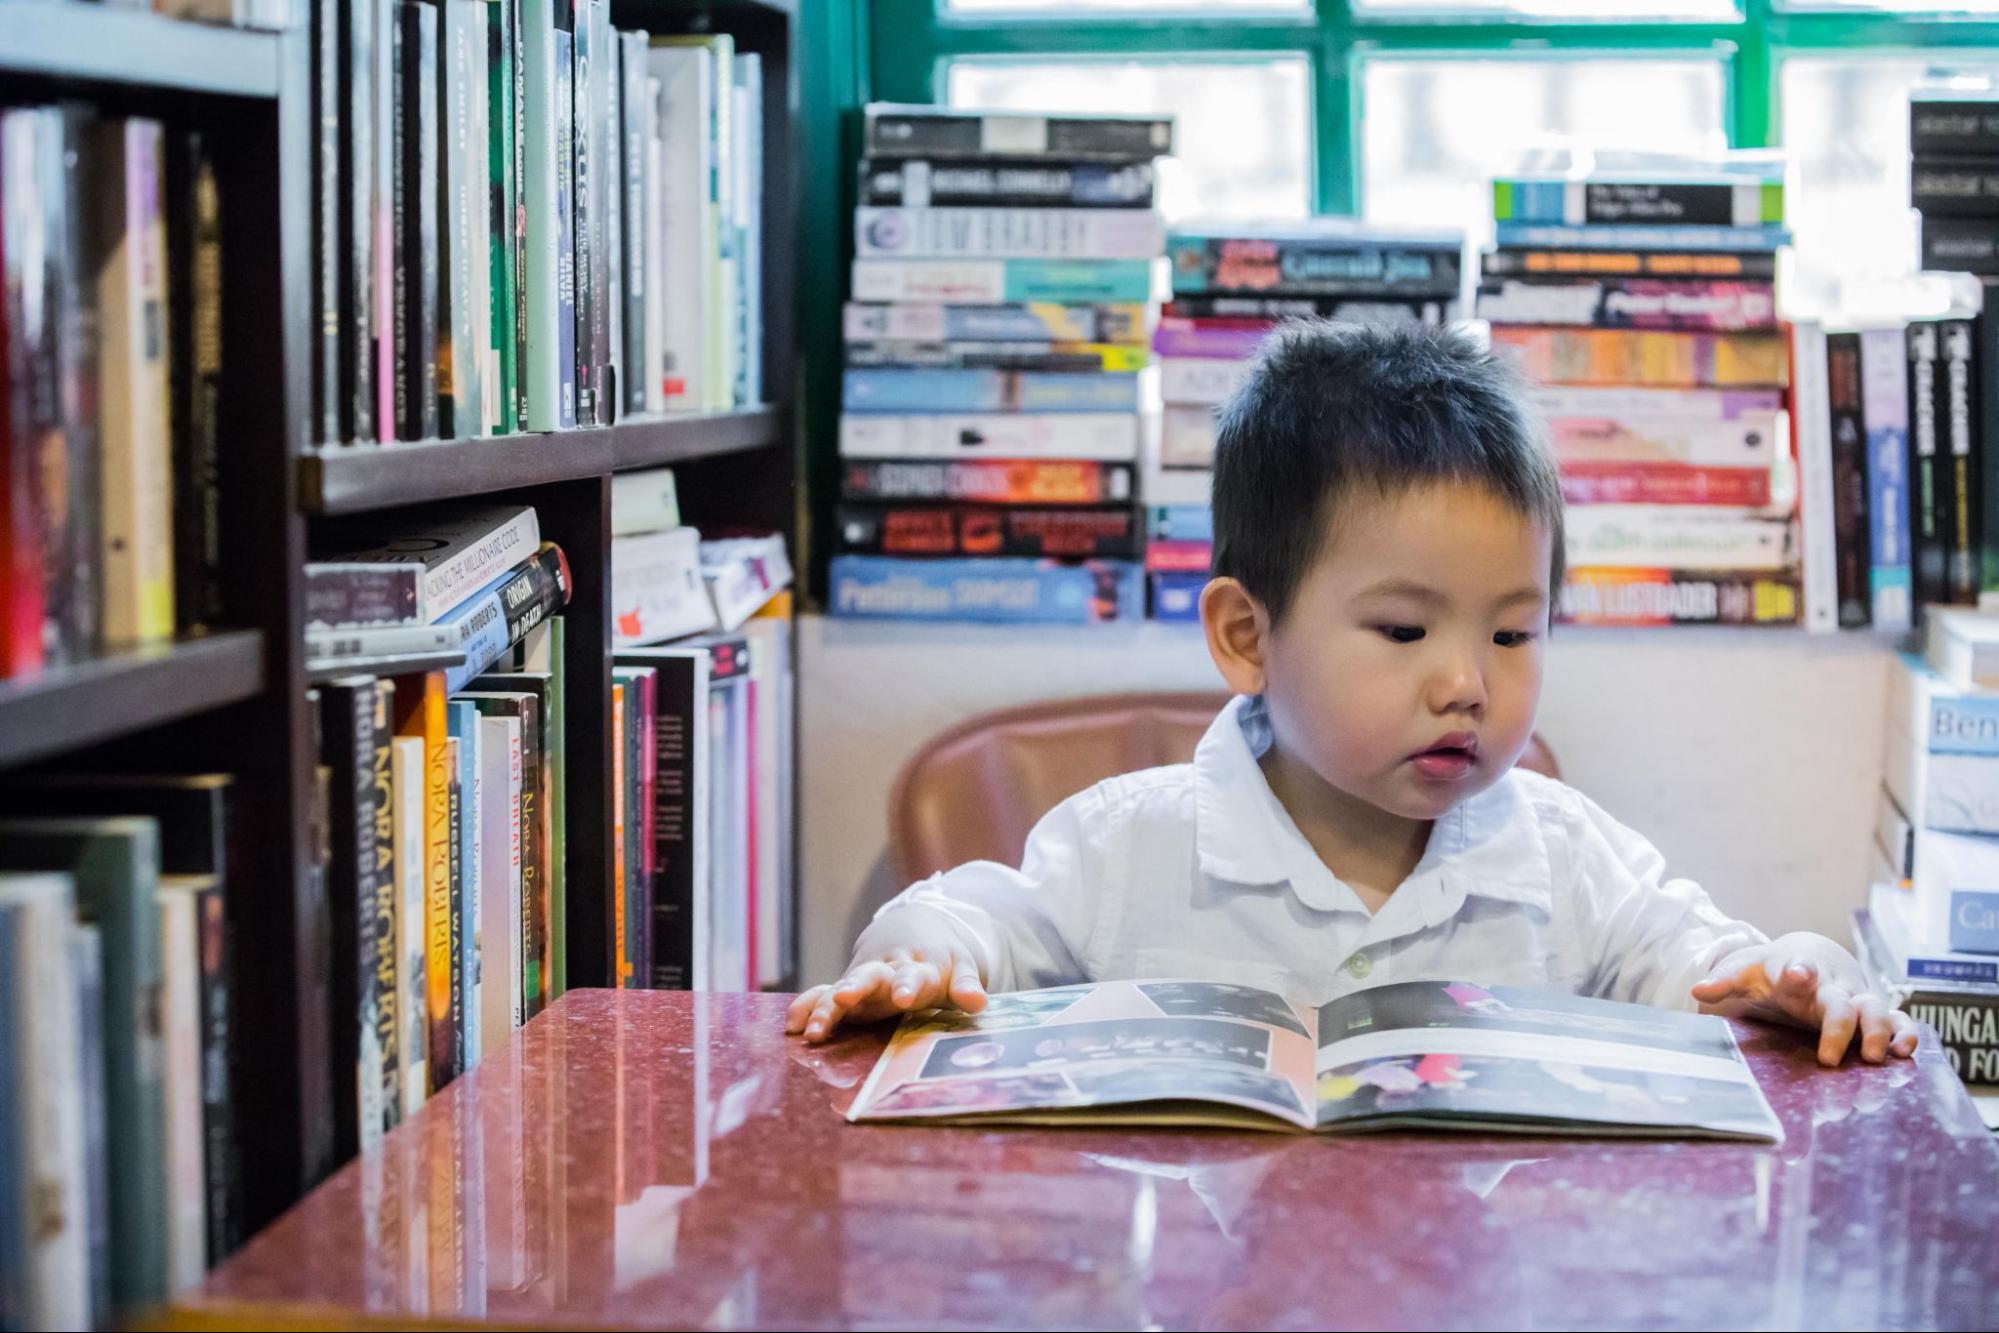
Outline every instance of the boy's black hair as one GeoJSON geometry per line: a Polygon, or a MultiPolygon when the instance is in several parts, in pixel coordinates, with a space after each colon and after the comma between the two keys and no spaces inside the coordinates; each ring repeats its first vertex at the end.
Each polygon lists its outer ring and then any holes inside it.
{"type": "Polygon", "coordinates": [[[1298,319],[1276,330],[1264,341],[1248,378],[1220,410],[1213,475],[1214,575],[1235,578],[1281,622],[1312,560],[1321,549],[1340,503],[1359,489],[1390,497],[1424,483],[1448,481],[1483,486],[1527,517],[1546,525],[1552,536],[1551,599],[1559,592],[1563,571],[1563,503],[1555,460],[1524,403],[1517,374],[1459,331],[1415,326],[1376,327],[1298,319]]]}

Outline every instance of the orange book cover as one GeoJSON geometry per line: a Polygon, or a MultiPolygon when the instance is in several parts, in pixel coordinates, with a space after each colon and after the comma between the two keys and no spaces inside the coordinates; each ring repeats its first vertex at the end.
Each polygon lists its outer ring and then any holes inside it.
{"type": "Polygon", "coordinates": [[[615,963],[614,988],[625,988],[630,985],[633,974],[626,905],[627,866],[624,852],[626,836],[625,781],[625,749],[624,684],[614,682],[611,688],[613,778],[612,782],[613,838],[611,843],[614,872],[614,927],[615,963]]]}
{"type": "Polygon", "coordinates": [[[451,945],[449,788],[453,764],[446,750],[446,694],[444,673],[431,672],[396,693],[396,734],[423,740],[425,760],[424,835],[426,997],[429,1037],[429,1069],[432,1092],[440,1088],[456,1074],[451,1016],[452,949],[451,945]]]}

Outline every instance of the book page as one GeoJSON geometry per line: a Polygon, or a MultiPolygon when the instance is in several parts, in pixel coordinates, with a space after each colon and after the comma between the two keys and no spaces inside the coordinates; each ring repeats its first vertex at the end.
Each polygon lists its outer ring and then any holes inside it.
{"type": "Polygon", "coordinates": [[[1563,1132],[1705,1133],[1781,1140],[1782,1132],[1723,1019],[1512,987],[1484,987],[1464,982],[1418,982],[1367,989],[1327,1004],[1319,1010],[1318,1123],[1327,1128],[1378,1128],[1393,1124],[1451,1125],[1469,1128],[1532,1127],[1563,1132]]]}
{"type": "Polygon", "coordinates": [[[1314,1020],[1269,991],[1220,983],[1162,980],[1103,983],[994,995],[981,1015],[936,1011],[904,1020],[848,1115],[853,1120],[957,1117],[1049,1119],[1048,1112],[1072,1112],[1062,1119],[1126,1120],[1142,1113],[1104,1109],[1146,1106],[1143,1117],[1155,1117],[1168,1102],[1176,1122],[1194,1123],[1221,1118],[1186,1103],[1211,1103],[1255,1111],[1303,1128],[1311,1126],[1314,1020]]]}

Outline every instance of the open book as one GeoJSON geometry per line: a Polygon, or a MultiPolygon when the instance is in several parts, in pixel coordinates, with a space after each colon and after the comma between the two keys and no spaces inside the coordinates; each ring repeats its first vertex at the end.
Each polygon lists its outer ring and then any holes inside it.
{"type": "Polygon", "coordinates": [[[979,1016],[939,1010],[909,1017],[892,1039],[849,1111],[849,1119],[1211,1125],[1349,1131],[1420,1127],[1535,1133],[1722,1137],[1782,1141],[1782,1130],[1723,1019],[1532,990],[1437,982],[1400,983],[1359,991],[1312,1010],[1297,1008],[1275,993],[1239,984],[1162,980],[1112,982],[995,995],[979,1016]]]}

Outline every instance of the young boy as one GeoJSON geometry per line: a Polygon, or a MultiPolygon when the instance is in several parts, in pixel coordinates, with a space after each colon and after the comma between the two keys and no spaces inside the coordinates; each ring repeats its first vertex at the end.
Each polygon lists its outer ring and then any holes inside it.
{"type": "Polygon", "coordinates": [[[1532,735],[1553,594],[1562,581],[1563,509],[1555,462],[1523,410],[1514,376],[1458,333],[1299,323],[1271,335],[1250,378],[1221,413],[1214,472],[1215,574],[1200,603],[1210,653],[1233,694],[1188,763],[1112,778],[1060,804],[1032,830],[1020,870],[985,862],[963,865],[905,890],[863,932],[845,977],[802,994],[788,1012],[788,1030],[822,1042],[845,1020],[874,1020],[929,1006],[982,1009],[987,992],[1104,979],[1170,977],[1254,984],[1315,1005],[1364,986],[1419,979],[1470,979],[1789,1022],[1820,1033],[1819,1061],[1836,1066],[1856,1039],[1868,1062],[1914,1053],[1915,1026],[1870,992],[1856,961],[1830,939],[1802,932],[1775,940],[1721,913],[1695,883],[1667,877],[1659,851],[1570,787],[1513,767],[1532,735]]]}

